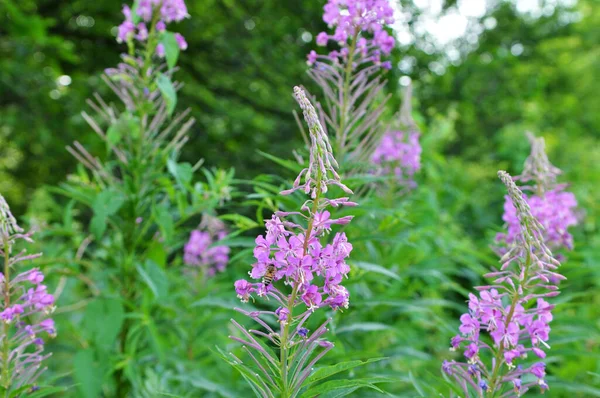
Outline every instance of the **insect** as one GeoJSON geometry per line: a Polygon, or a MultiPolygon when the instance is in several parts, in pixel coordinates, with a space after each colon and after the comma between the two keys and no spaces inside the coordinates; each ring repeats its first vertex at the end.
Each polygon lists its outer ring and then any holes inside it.
{"type": "Polygon", "coordinates": [[[272,282],[275,275],[275,266],[271,264],[269,264],[263,277],[262,282],[265,288],[269,286],[272,282]]]}

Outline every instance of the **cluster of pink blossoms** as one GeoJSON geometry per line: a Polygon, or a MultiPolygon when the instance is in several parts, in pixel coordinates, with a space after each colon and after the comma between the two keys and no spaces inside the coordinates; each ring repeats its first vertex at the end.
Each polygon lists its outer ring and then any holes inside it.
{"type": "MultiPolygon", "coordinates": [[[[264,397],[287,396],[297,396],[318,362],[334,345],[321,337],[327,332],[328,319],[311,333],[304,325],[310,316],[320,307],[329,307],[335,310],[349,307],[349,291],[341,284],[351,269],[346,262],[353,248],[343,232],[336,233],[330,243],[325,242],[333,226],[348,224],[354,216],[332,218],[328,208],[358,205],[344,197],[332,199],[324,197],[331,187],[337,187],[349,194],[353,193],[341,181],[335,169],[338,165],[333,155],[331,146],[314,108],[301,88],[295,87],[294,92],[308,126],[311,141],[308,167],[300,172],[291,189],[282,191],[281,195],[288,195],[299,190],[310,196],[297,212],[275,212],[271,220],[266,222],[266,234],[257,237],[254,252],[255,261],[249,274],[257,282],[250,282],[244,279],[236,281],[234,285],[237,296],[246,303],[255,292],[257,296],[276,300],[278,307],[275,311],[247,311],[235,308],[262,326],[265,330],[246,329],[234,320],[231,321],[241,334],[230,338],[242,343],[257,367],[251,370],[260,378],[260,383],[247,379],[264,397]],[[279,347],[280,355],[276,356],[259,341],[260,337],[268,339],[270,344],[279,347]],[[280,325],[279,331],[274,330],[263,318],[275,319],[280,325]]],[[[232,366],[244,366],[241,361],[235,357],[232,366]]]]}
{"type": "MultiPolygon", "coordinates": [[[[118,26],[117,42],[127,42],[132,39],[136,39],[140,42],[146,42],[149,37],[149,33],[154,29],[158,32],[162,32],[166,30],[166,24],[173,22],[178,22],[189,16],[186,5],[183,0],[141,0],[135,9],[135,14],[128,5],[123,6],[123,12],[125,19],[122,24],[118,26]]],[[[187,50],[187,43],[181,34],[175,33],[175,38],[180,49],[187,50]]],[[[162,42],[156,46],[157,54],[162,57],[165,51],[162,42]]]]}
{"type": "MultiPolygon", "coordinates": [[[[274,282],[284,279],[288,285],[298,284],[300,298],[311,311],[323,306],[329,306],[334,309],[349,307],[349,293],[341,283],[350,270],[345,260],[350,254],[352,247],[344,233],[336,233],[331,243],[324,245],[319,240],[330,230],[332,225],[341,225],[349,223],[352,217],[346,217],[331,220],[329,211],[325,211],[314,213],[314,221],[310,235],[306,238],[306,230],[296,224],[282,220],[276,216],[266,222],[266,235],[257,236],[254,254],[257,262],[252,265],[252,270],[249,274],[252,279],[262,279],[270,265],[275,267],[274,282]],[[323,278],[323,286],[314,285],[316,276],[323,278]]],[[[235,284],[237,294],[245,302],[254,291],[260,296],[266,295],[268,291],[274,289],[272,283],[267,287],[261,282],[252,284],[242,279],[235,284]]],[[[277,213],[288,215],[301,213],[277,213]]],[[[347,205],[351,202],[338,202],[347,205]]]]}
{"type": "MultiPolygon", "coordinates": [[[[563,172],[550,163],[546,154],[544,139],[527,133],[531,144],[531,152],[525,162],[523,173],[514,179],[524,183],[533,183],[533,185],[525,185],[524,188],[534,192],[529,195],[523,195],[530,207],[533,215],[542,224],[545,243],[553,250],[564,248],[572,251],[573,245],[573,237],[568,231],[569,227],[577,225],[579,221],[576,212],[578,203],[575,197],[571,192],[565,191],[566,185],[556,185],[557,177],[563,172]]],[[[507,225],[507,233],[498,233],[495,240],[505,246],[513,245],[519,233],[519,223],[516,210],[509,198],[506,197],[503,219],[507,225]]],[[[506,249],[502,248],[498,251],[501,253],[506,249]]]]}
{"type": "Polygon", "coordinates": [[[417,185],[414,180],[414,175],[420,170],[422,149],[419,141],[420,133],[414,129],[410,131],[391,131],[386,133],[382,138],[380,143],[376,148],[371,157],[371,161],[376,165],[380,166],[379,173],[388,174],[393,173],[396,177],[400,184],[409,188],[413,188],[417,185]]]}
{"type": "MultiPolygon", "coordinates": [[[[266,234],[257,237],[254,255],[256,260],[249,275],[254,279],[262,279],[270,268],[274,271],[272,279],[273,283],[266,284],[262,282],[251,283],[241,279],[234,284],[239,298],[246,302],[254,291],[260,296],[271,295],[285,303],[285,296],[272,284],[284,278],[286,285],[291,285],[300,299],[311,312],[322,306],[328,306],[334,309],[347,308],[349,303],[349,293],[341,283],[351,269],[346,262],[352,248],[344,232],[335,233],[331,243],[323,244],[320,239],[327,237],[333,225],[346,225],[352,220],[352,216],[332,219],[327,207],[356,206],[355,202],[350,202],[347,197],[330,199],[320,196],[328,191],[328,186],[337,186],[349,193],[353,192],[341,183],[335,168],[337,163],[332,154],[331,146],[317,118],[316,112],[300,88],[295,88],[295,94],[309,126],[312,141],[309,167],[301,171],[292,188],[281,193],[289,194],[300,189],[312,197],[302,207],[302,212],[276,212],[272,219],[266,222],[266,234]],[[292,216],[306,220],[307,228],[285,218],[292,216]],[[317,276],[322,280],[322,284],[317,284],[317,276]]],[[[284,306],[279,311],[280,321],[287,321],[289,310],[284,306]]]]}
{"type": "Polygon", "coordinates": [[[213,276],[218,272],[223,272],[225,269],[229,260],[230,248],[227,246],[215,244],[227,236],[227,232],[223,223],[219,220],[213,217],[205,216],[198,230],[192,230],[189,240],[184,247],[184,263],[194,269],[200,268],[204,270],[208,276],[213,276]]]}
{"type": "Polygon", "coordinates": [[[318,46],[326,46],[330,40],[338,43],[340,50],[331,51],[326,57],[320,56],[313,50],[308,55],[308,63],[311,65],[321,58],[321,59],[346,63],[350,55],[351,62],[355,62],[355,53],[360,54],[364,62],[370,61],[384,68],[391,69],[391,62],[381,62],[381,55],[389,55],[395,44],[395,39],[383,28],[394,22],[394,13],[388,0],[329,0],[324,7],[323,19],[330,28],[334,28],[334,33],[321,32],[317,35],[316,42],[318,46]],[[365,33],[369,34],[369,38],[361,36],[365,33]]]}
{"type": "MultiPolygon", "coordinates": [[[[554,250],[563,247],[572,251],[573,245],[573,237],[568,231],[569,227],[577,225],[579,221],[576,215],[576,211],[578,203],[573,193],[565,191],[563,187],[558,187],[539,195],[524,196],[530,207],[534,216],[543,226],[544,239],[550,248],[554,250]]],[[[499,233],[496,237],[496,241],[509,245],[514,244],[519,232],[519,223],[516,210],[507,196],[504,206],[504,211],[503,220],[507,225],[507,233],[499,233]]]]}
{"type": "Polygon", "coordinates": [[[514,242],[502,257],[500,270],[484,275],[493,279],[492,285],[476,287],[480,295],[469,294],[469,312],[460,317],[460,334],[451,339],[452,350],[463,348],[466,362],[444,361],[443,370],[457,380],[467,395],[472,390],[482,397],[485,392],[496,393],[512,390],[518,397],[536,384],[544,391],[549,388],[545,380],[545,364],[539,361],[529,365],[523,363],[529,354],[542,359],[546,357],[546,350],[550,348],[548,343],[553,306],[544,299],[560,294],[554,281],[566,279],[556,271],[559,265],[544,242],[543,227],[534,216],[521,191],[506,172],[499,172],[499,176],[508,189],[508,196],[516,210],[518,225],[514,242]]]}
{"type": "Polygon", "coordinates": [[[25,233],[16,223],[3,197],[0,194],[0,256],[4,258],[5,267],[0,274],[0,294],[3,298],[1,306],[0,319],[4,326],[0,330],[0,344],[3,350],[8,350],[9,355],[0,359],[0,367],[6,377],[0,381],[1,385],[8,390],[15,390],[19,388],[29,387],[33,390],[38,389],[34,384],[41,373],[46,369],[42,367],[43,361],[51,354],[44,354],[44,334],[54,338],[56,334],[54,321],[47,316],[54,311],[54,296],[48,292],[47,287],[43,284],[44,276],[37,267],[12,276],[15,266],[19,263],[37,258],[40,254],[26,255],[24,251],[12,256],[12,248],[17,240],[32,242],[31,238],[32,232],[25,233]]]}

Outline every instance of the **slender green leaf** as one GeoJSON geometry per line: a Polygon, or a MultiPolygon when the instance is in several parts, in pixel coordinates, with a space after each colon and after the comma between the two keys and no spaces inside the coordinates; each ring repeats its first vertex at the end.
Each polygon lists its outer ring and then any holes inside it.
{"type": "Polygon", "coordinates": [[[166,104],[169,115],[172,115],[175,109],[177,101],[177,94],[173,84],[170,79],[167,75],[161,73],[157,79],[157,84],[160,91],[166,104]]]}
{"type": "Polygon", "coordinates": [[[338,363],[334,365],[320,368],[314,371],[312,375],[308,377],[304,384],[308,385],[341,372],[357,367],[382,360],[386,358],[373,358],[364,361],[362,360],[356,360],[338,363]]]}
{"type": "Polygon", "coordinates": [[[83,319],[83,330],[90,334],[95,346],[103,350],[110,350],[115,342],[124,320],[124,310],[121,301],[117,299],[98,298],[87,305],[83,319]]]}
{"type": "Polygon", "coordinates": [[[78,352],[75,354],[73,367],[74,367],[74,376],[75,380],[78,384],[77,386],[82,398],[96,398],[100,396],[103,379],[103,372],[99,371],[99,368],[95,360],[94,353],[91,349],[87,349],[78,352]]]}
{"type": "Polygon", "coordinates": [[[396,329],[388,325],[380,323],[372,322],[366,322],[362,323],[353,323],[347,326],[343,326],[338,328],[335,333],[339,334],[353,332],[370,332],[387,330],[391,330],[395,331],[396,329]]]}
{"type": "Polygon", "coordinates": [[[397,274],[390,270],[379,265],[361,261],[357,261],[350,264],[353,265],[360,269],[362,269],[366,271],[380,274],[395,280],[402,280],[397,274]]]}
{"type": "Polygon", "coordinates": [[[174,224],[169,208],[166,204],[160,204],[153,207],[153,215],[159,227],[163,237],[164,241],[167,246],[171,243],[174,235],[174,224]]]}
{"type": "Polygon", "coordinates": [[[157,264],[150,260],[147,260],[142,268],[139,264],[135,267],[143,280],[150,289],[156,299],[158,299],[166,297],[168,292],[168,280],[164,270],[160,268],[157,264]]]}
{"type": "Polygon", "coordinates": [[[397,381],[395,379],[380,377],[372,377],[372,378],[337,380],[330,381],[319,384],[309,389],[300,395],[300,398],[311,398],[319,396],[324,393],[330,393],[339,390],[347,390],[352,387],[361,388],[367,388],[375,390],[381,393],[385,392],[375,385],[378,383],[391,382],[397,381]]]}
{"type": "Polygon", "coordinates": [[[178,43],[173,32],[164,31],[161,36],[161,42],[163,45],[165,53],[165,58],[167,62],[169,69],[173,69],[176,64],[179,56],[180,50],[178,43]]]}

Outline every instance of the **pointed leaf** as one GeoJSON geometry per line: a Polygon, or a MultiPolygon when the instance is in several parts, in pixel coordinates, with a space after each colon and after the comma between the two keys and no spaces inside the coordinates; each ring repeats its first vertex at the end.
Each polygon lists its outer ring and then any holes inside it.
{"type": "Polygon", "coordinates": [[[180,51],[180,49],[174,34],[174,32],[164,31],[161,36],[161,42],[163,45],[165,53],[165,58],[167,62],[169,69],[172,69],[176,65],[180,51]]]}
{"type": "Polygon", "coordinates": [[[100,396],[103,379],[103,372],[99,371],[99,367],[95,361],[94,353],[91,349],[87,349],[78,352],[75,354],[73,367],[74,367],[74,376],[75,380],[78,384],[78,388],[82,398],[96,398],[100,396]]]}
{"type": "Polygon", "coordinates": [[[169,115],[173,114],[177,101],[177,94],[175,89],[169,77],[161,73],[157,79],[157,84],[165,102],[169,115]]]}
{"type": "Polygon", "coordinates": [[[384,358],[374,358],[364,361],[360,360],[356,360],[338,363],[338,364],[330,366],[320,368],[313,372],[313,374],[307,378],[304,385],[308,385],[315,382],[346,370],[348,370],[356,367],[383,360],[384,358]]]}

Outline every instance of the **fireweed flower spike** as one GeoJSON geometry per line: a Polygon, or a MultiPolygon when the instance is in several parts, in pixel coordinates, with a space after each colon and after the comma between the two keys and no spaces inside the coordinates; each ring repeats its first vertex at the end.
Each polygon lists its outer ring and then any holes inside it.
{"type": "MultiPolygon", "coordinates": [[[[125,19],[118,28],[117,41],[126,43],[133,49],[132,39],[134,39],[141,43],[146,42],[149,38],[153,38],[153,33],[165,31],[167,23],[178,22],[189,17],[184,0],[140,0],[135,8],[135,12],[127,5],[123,6],[123,14],[125,19]]],[[[176,41],[181,50],[185,50],[187,47],[185,40],[180,34],[175,34],[176,41]]],[[[164,46],[158,43],[154,43],[153,47],[160,56],[161,50],[164,57],[164,46]]]]}
{"type": "Polygon", "coordinates": [[[545,358],[550,345],[548,344],[553,305],[545,300],[559,294],[558,287],[550,281],[566,278],[556,272],[560,264],[545,245],[542,226],[534,216],[522,193],[508,173],[501,171],[497,174],[507,188],[509,197],[515,208],[520,227],[516,239],[501,259],[501,269],[484,276],[494,279],[491,285],[477,287],[480,296],[469,294],[469,311],[460,317],[459,334],[451,339],[452,350],[463,349],[466,362],[444,361],[442,368],[444,372],[455,378],[467,396],[488,396],[497,397],[520,396],[537,384],[543,392],[549,388],[545,380],[545,365],[540,360],[545,358]],[[536,362],[524,360],[529,357],[537,358],[536,362]]]}
{"type": "Polygon", "coordinates": [[[422,149],[419,141],[420,133],[412,117],[412,109],[411,105],[412,95],[412,86],[408,85],[405,90],[402,106],[398,120],[402,130],[392,130],[387,132],[382,138],[371,157],[371,162],[378,167],[375,171],[376,175],[386,175],[393,174],[398,184],[407,189],[411,189],[416,187],[416,183],[413,176],[420,170],[422,149]]]}
{"type": "Polygon", "coordinates": [[[201,223],[198,229],[191,232],[189,240],[184,247],[184,262],[188,267],[187,271],[195,275],[200,271],[208,276],[213,276],[218,272],[223,272],[229,260],[230,248],[226,246],[215,244],[219,241],[225,238],[227,234],[224,223],[217,218],[205,214],[201,223]]]}
{"type": "MultiPolygon", "coordinates": [[[[523,172],[520,176],[514,177],[515,181],[532,184],[523,186],[524,190],[532,191],[529,195],[523,195],[534,216],[544,227],[543,236],[546,244],[553,250],[564,248],[571,250],[573,246],[573,237],[568,231],[569,227],[577,225],[579,220],[576,214],[577,200],[573,194],[565,190],[566,184],[557,184],[557,177],[563,172],[550,163],[546,154],[544,139],[527,132],[531,147],[531,152],[525,163],[523,172]]],[[[503,219],[507,225],[507,233],[499,233],[496,237],[496,241],[506,246],[513,244],[519,232],[519,223],[516,210],[508,196],[505,202],[503,219]]],[[[501,247],[496,250],[501,254],[506,251],[506,247],[501,247]]]]}
{"type": "Polygon", "coordinates": [[[389,55],[395,44],[394,38],[384,28],[394,22],[393,10],[388,0],[329,0],[324,7],[323,19],[334,33],[320,32],[316,38],[316,44],[321,47],[336,43],[340,47],[326,55],[320,55],[314,50],[308,53],[309,75],[321,89],[325,99],[324,108],[318,105],[321,123],[324,128],[332,130],[333,145],[339,160],[344,162],[351,156],[353,168],[368,164],[372,152],[386,130],[379,119],[385,109],[385,103],[387,99],[381,100],[380,92],[386,83],[380,76],[381,69],[391,69],[391,62],[382,60],[382,56],[389,55]]]}
{"type": "Polygon", "coordinates": [[[1,327],[0,332],[0,388],[8,396],[21,396],[29,389],[36,390],[35,381],[45,369],[42,362],[52,354],[44,354],[44,338],[56,336],[54,321],[47,316],[54,311],[54,297],[47,292],[47,287],[43,285],[44,275],[36,268],[14,274],[16,265],[24,261],[37,258],[42,254],[26,255],[25,250],[13,256],[12,249],[17,240],[31,241],[32,232],[25,233],[17,224],[4,198],[0,194],[0,255],[4,260],[4,266],[0,278],[0,293],[3,297],[0,314],[1,327]],[[19,394],[18,389],[23,389],[19,394]]]}
{"type": "Polygon", "coordinates": [[[348,224],[353,216],[334,219],[326,208],[344,206],[357,206],[346,197],[332,199],[324,198],[330,186],[337,186],[349,194],[353,193],[341,181],[336,171],[337,163],[333,155],[330,143],[320,123],[315,110],[302,89],[295,87],[294,92],[297,101],[302,109],[310,134],[310,156],[308,168],[302,170],[291,189],[281,192],[286,195],[296,191],[302,191],[310,196],[298,212],[276,212],[266,224],[266,234],[257,237],[254,255],[256,261],[248,275],[256,282],[241,280],[235,282],[235,292],[244,303],[255,296],[275,301],[278,308],[274,311],[261,311],[249,312],[237,309],[261,325],[265,330],[247,330],[236,322],[232,322],[242,335],[231,338],[244,344],[245,349],[255,365],[253,370],[238,359],[234,363],[251,383],[258,395],[264,397],[296,397],[317,361],[333,348],[333,344],[323,338],[329,320],[311,332],[305,326],[309,317],[324,306],[335,310],[349,307],[349,292],[342,284],[351,268],[345,263],[353,247],[344,233],[336,233],[328,244],[326,240],[332,226],[348,224]],[[264,319],[269,317],[280,323],[279,329],[274,331],[264,319]],[[274,353],[265,343],[272,344],[279,348],[279,359],[274,353]],[[304,221],[301,225],[291,220],[290,215],[304,221]]]}

